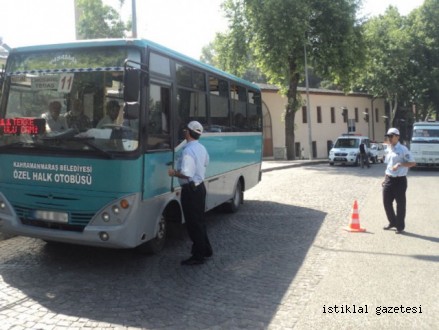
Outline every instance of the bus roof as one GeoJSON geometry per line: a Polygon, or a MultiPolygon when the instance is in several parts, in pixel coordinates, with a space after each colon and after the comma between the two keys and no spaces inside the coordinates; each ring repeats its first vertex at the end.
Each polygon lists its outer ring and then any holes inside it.
{"type": "Polygon", "coordinates": [[[230,79],[260,92],[260,88],[255,84],[221,70],[183,54],[146,39],[94,39],[92,40],[83,40],[64,43],[40,45],[26,46],[14,48],[10,51],[9,55],[26,52],[36,52],[34,51],[73,49],[88,47],[122,46],[127,46],[148,47],[173,58],[182,60],[198,68],[209,71],[225,78],[230,79]]]}
{"type": "Polygon", "coordinates": [[[416,126],[426,126],[439,127],[439,122],[437,121],[435,122],[430,121],[426,122],[416,122],[412,125],[415,127],[416,126]]]}

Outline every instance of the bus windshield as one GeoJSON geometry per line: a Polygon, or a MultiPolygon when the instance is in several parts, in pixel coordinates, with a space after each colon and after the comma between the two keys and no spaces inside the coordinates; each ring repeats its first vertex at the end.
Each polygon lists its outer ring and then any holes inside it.
{"type": "Polygon", "coordinates": [[[135,150],[138,146],[139,118],[124,118],[123,85],[124,62],[128,59],[140,62],[140,52],[126,47],[97,48],[58,50],[50,50],[43,52],[26,52],[10,55],[6,75],[5,86],[0,117],[0,151],[13,148],[44,151],[97,153],[104,155],[135,150]]]}
{"type": "Polygon", "coordinates": [[[413,131],[412,142],[415,143],[439,143],[439,126],[426,126],[424,127],[420,126],[416,126],[418,127],[414,127],[413,131]]]}

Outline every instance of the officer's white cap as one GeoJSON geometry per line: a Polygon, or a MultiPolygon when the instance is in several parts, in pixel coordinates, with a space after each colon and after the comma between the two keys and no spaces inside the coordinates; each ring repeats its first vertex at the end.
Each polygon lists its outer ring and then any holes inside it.
{"type": "Polygon", "coordinates": [[[400,133],[399,130],[396,128],[391,128],[386,132],[388,133],[384,136],[394,135],[398,135],[399,137],[400,133]]]}
{"type": "Polygon", "coordinates": [[[196,133],[200,135],[203,133],[203,126],[197,121],[192,121],[188,123],[187,128],[196,133]]]}

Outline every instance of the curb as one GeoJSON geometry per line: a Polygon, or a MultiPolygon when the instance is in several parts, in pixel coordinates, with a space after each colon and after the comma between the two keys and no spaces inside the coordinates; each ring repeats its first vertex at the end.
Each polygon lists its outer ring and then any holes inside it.
{"type": "Polygon", "coordinates": [[[306,166],[313,165],[323,164],[328,163],[328,160],[321,160],[317,161],[309,161],[293,163],[285,165],[275,166],[270,168],[262,169],[262,173],[277,170],[286,169],[296,167],[306,166]]]}

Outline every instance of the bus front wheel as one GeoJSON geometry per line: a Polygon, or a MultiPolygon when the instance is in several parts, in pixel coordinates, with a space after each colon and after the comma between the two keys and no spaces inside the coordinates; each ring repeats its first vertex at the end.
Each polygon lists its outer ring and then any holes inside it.
{"type": "Polygon", "coordinates": [[[144,243],[137,247],[138,251],[145,254],[156,254],[163,250],[165,244],[167,233],[167,224],[165,216],[162,214],[159,221],[158,225],[158,229],[156,237],[149,241],[144,243]]]}
{"type": "Polygon", "coordinates": [[[235,213],[243,202],[243,191],[242,184],[240,180],[238,180],[235,189],[233,197],[230,201],[226,202],[223,206],[225,211],[231,213],[235,213]]]}

